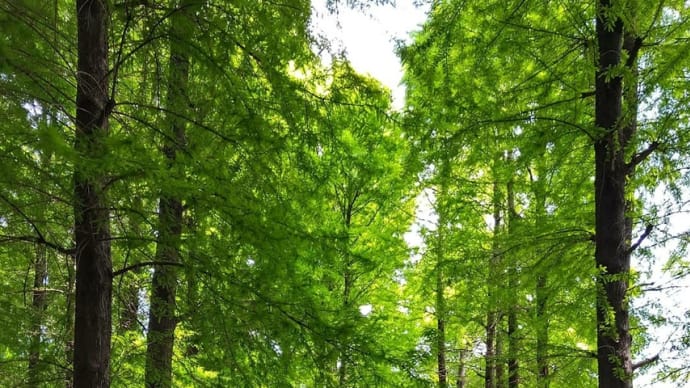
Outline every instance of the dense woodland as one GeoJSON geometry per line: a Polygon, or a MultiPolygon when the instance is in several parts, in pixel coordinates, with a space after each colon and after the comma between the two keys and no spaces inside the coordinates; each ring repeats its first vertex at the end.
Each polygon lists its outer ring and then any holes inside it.
{"type": "MultiPolygon", "coordinates": [[[[631,387],[643,375],[646,382],[684,386],[690,379],[690,311],[684,301],[690,266],[686,253],[689,232],[678,225],[688,211],[690,176],[690,3],[680,0],[430,1],[427,21],[397,50],[405,69],[405,108],[392,109],[390,91],[370,76],[361,74],[315,28],[311,1],[195,0],[0,0],[0,387],[412,387],[631,387]]],[[[391,5],[387,1],[329,1],[329,12],[391,5]]]]}

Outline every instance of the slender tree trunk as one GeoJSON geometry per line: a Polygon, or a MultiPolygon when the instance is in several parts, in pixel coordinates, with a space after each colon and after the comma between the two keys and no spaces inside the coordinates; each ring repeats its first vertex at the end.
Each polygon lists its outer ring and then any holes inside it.
{"type": "MultiPolygon", "coordinates": [[[[178,276],[177,267],[173,265],[155,265],[152,279],[147,342],[147,353],[145,377],[147,387],[168,388],[172,386],[172,363],[174,343],[174,332],[177,324],[176,313],[176,296],[178,276]]],[[[170,169],[174,167],[178,150],[184,149],[186,143],[184,122],[178,115],[188,109],[187,92],[189,76],[189,60],[184,41],[192,30],[193,23],[192,0],[185,0],[171,16],[169,74],[167,98],[168,109],[175,113],[168,118],[171,133],[166,138],[163,149],[170,169]]],[[[159,228],[155,258],[159,262],[178,263],[180,259],[183,205],[179,195],[162,191],[159,203],[159,228]]]]}
{"type": "Polygon", "coordinates": [[[74,202],[76,257],[76,288],[74,354],[74,387],[109,387],[109,376],[111,325],[112,266],[111,261],[109,218],[102,167],[97,164],[106,151],[104,141],[108,134],[108,117],[112,108],[108,95],[108,42],[107,35],[108,11],[104,0],[78,0],[76,4],[78,31],[78,51],[75,149],[80,157],[75,166],[74,179],[75,198],[74,202]]]}
{"type": "MultiPolygon", "coordinates": [[[[345,271],[343,277],[343,311],[348,311],[351,307],[351,291],[353,284],[353,276],[350,269],[349,256],[347,252],[347,246],[344,253],[345,257],[345,271]]],[[[340,365],[338,369],[338,381],[339,387],[348,387],[348,369],[350,361],[350,355],[345,346],[341,351],[339,355],[340,365]]],[[[346,226],[349,230],[350,225],[351,213],[348,212],[346,219],[346,226]]]]}
{"type": "Polygon", "coordinates": [[[445,324],[445,301],[443,293],[444,288],[443,275],[441,264],[442,257],[439,257],[439,262],[437,263],[436,290],[436,305],[437,327],[437,353],[439,388],[447,388],[446,350],[445,341],[446,341],[445,324]]]}
{"type": "MultiPolygon", "coordinates": [[[[624,41],[624,22],[613,8],[610,0],[600,0],[598,4],[597,33],[599,62],[596,77],[595,104],[595,124],[605,132],[595,143],[595,214],[596,236],[595,258],[597,266],[601,269],[597,282],[597,324],[599,388],[632,388],[631,338],[627,296],[630,265],[630,222],[627,215],[626,186],[631,167],[625,163],[625,154],[636,127],[625,122],[623,115],[623,78],[619,75],[609,75],[608,71],[622,65],[622,52],[624,41]]],[[[626,66],[631,67],[634,63],[638,48],[630,50],[626,66]]],[[[635,117],[627,119],[635,122],[635,117]]]]}
{"type": "Polygon", "coordinates": [[[45,246],[41,244],[36,244],[36,255],[34,263],[34,276],[32,296],[32,312],[31,333],[28,362],[28,387],[39,387],[42,379],[40,361],[41,355],[43,317],[47,304],[47,295],[45,290],[48,277],[47,254],[45,246]]]}
{"type": "MultiPolygon", "coordinates": [[[[489,266],[487,284],[488,291],[487,306],[486,341],[485,368],[485,388],[495,388],[499,386],[502,375],[502,369],[497,359],[500,352],[500,342],[498,330],[500,316],[496,298],[495,283],[499,274],[499,268],[501,260],[498,244],[498,236],[501,225],[501,198],[498,181],[496,180],[493,185],[493,218],[494,222],[492,255],[489,262],[489,266]]],[[[499,162],[500,158],[496,158],[495,165],[499,162]]]]}
{"type": "Polygon", "coordinates": [[[549,384],[548,345],[548,338],[549,320],[547,306],[548,301],[547,286],[547,278],[546,274],[542,273],[537,276],[536,293],[536,315],[538,324],[537,331],[536,359],[537,363],[537,388],[548,388],[549,384]]]}
{"type": "MultiPolygon", "coordinates": [[[[537,264],[536,271],[535,302],[535,311],[537,324],[536,331],[536,386],[539,388],[548,388],[549,384],[548,345],[549,340],[548,289],[548,272],[550,268],[537,264]]],[[[542,142],[539,146],[542,154],[537,157],[536,162],[536,178],[529,169],[530,176],[531,188],[534,199],[534,223],[533,227],[537,228],[545,223],[547,214],[546,207],[546,181],[545,176],[547,169],[542,162],[545,158],[546,148],[546,142],[542,142]]]]}
{"type": "Polygon", "coordinates": [[[71,388],[74,386],[72,368],[73,370],[74,344],[73,340],[74,336],[75,296],[75,289],[76,271],[74,257],[66,256],[66,264],[67,274],[65,296],[65,324],[64,347],[65,363],[67,366],[64,377],[65,388],[71,388]]]}
{"type": "MultiPolygon", "coordinates": [[[[519,385],[519,361],[518,357],[519,351],[518,322],[517,311],[519,281],[518,276],[518,260],[515,256],[510,264],[508,276],[508,286],[511,297],[508,315],[508,377],[508,388],[517,388],[519,385]]],[[[512,179],[507,183],[508,216],[508,233],[513,234],[515,230],[515,226],[519,218],[518,214],[515,207],[514,190],[514,183],[512,179]]]]}
{"type": "Polygon", "coordinates": [[[486,336],[485,370],[485,388],[496,388],[496,363],[495,354],[497,314],[493,309],[494,307],[490,305],[487,315],[486,336]]]}
{"type": "Polygon", "coordinates": [[[457,388],[463,388],[467,387],[466,359],[469,352],[465,349],[461,349],[459,353],[458,367],[456,385],[457,388]]]}
{"type": "Polygon", "coordinates": [[[445,285],[444,276],[446,216],[446,210],[441,202],[445,200],[447,193],[446,184],[447,186],[450,176],[450,159],[446,157],[442,162],[439,186],[439,194],[437,200],[436,212],[438,216],[436,247],[436,285],[435,290],[436,296],[435,307],[435,311],[437,322],[436,342],[437,346],[437,362],[438,384],[439,388],[444,388],[448,387],[447,376],[446,353],[446,306],[444,293],[445,285]]]}
{"type": "Polygon", "coordinates": [[[499,311],[497,316],[496,329],[495,360],[495,367],[496,371],[495,384],[496,388],[505,388],[507,381],[505,371],[505,360],[503,352],[504,344],[504,333],[503,322],[504,318],[503,313],[499,311]]]}

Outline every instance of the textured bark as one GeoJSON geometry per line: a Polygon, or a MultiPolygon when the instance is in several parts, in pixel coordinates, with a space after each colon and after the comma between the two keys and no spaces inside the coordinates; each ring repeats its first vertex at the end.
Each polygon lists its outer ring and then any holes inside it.
{"type": "Polygon", "coordinates": [[[36,248],[36,256],[34,262],[34,276],[32,296],[32,314],[31,331],[28,364],[28,387],[38,387],[42,381],[40,361],[41,352],[43,316],[47,305],[47,295],[45,290],[48,277],[47,254],[45,246],[37,243],[36,248]]]}
{"type": "Polygon", "coordinates": [[[596,234],[595,260],[601,271],[597,283],[597,324],[599,387],[614,388],[632,388],[631,338],[627,297],[630,265],[630,222],[627,216],[626,187],[629,170],[624,157],[627,148],[634,133],[634,125],[626,125],[623,115],[623,79],[619,76],[607,75],[607,71],[621,65],[624,36],[623,20],[616,16],[607,16],[611,0],[600,0],[598,4],[597,33],[599,64],[596,76],[595,102],[595,124],[605,132],[595,143],[595,220],[596,234]]]}
{"type": "Polygon", "coordinates": [[[81,156],[75,166],[74,179],[75,200],[74,204],[75,224],[76,262],[75,338],[74,343],[74,387],[108,387],[110,354],[112,271],[110,244],[109,213],[104,190],[104,176],[97,162],[106,151],[103,144],[108,132],[108,118],[111,107],[108,96],[108,50],[107,31],[108,11],[104,0],[79,0],[76,5],[78,29],[78,47],[75,150],[81,156]]]}
{"type": "MultiPolygon", "coordinates": [[[[174,332],[177,324],[176,313],[176,298],[178,275],[177,265],[155,265],[152,279],[147,342],[147,354],[145,374],[146,387],[167,388],[172,387],[172,363],[174,343],[174,332]]],[[[178,115],[188,109],[187,92],[189,76],[189,57],[186,51],[184,40],[191,29],[193,13],[190,8],[192,1],[183,1],[179,8],[172,14],[170,40],[169,75],[167,97],[167,105],[169,110],[176,113],[169,115],[170,136],[166,136],[166,140],[163,149],[169,168],[174,167],[178,151],[186,146],[185,123],[178,115]]],[[[180,262],[183,207],[180,195],[162,190],[159,202],[159,225],[155,257],[157,262],[176,263],[180,262]]]]}

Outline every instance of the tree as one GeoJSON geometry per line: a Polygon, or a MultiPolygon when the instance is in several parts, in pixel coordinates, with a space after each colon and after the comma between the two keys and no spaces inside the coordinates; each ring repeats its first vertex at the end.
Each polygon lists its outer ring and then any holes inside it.
{"type": "MultiPolygon", "coordinates": [[[[152,279],[147,344],[146,387],[172,387],[172,370],[174,335],[177,322],[176,311],[176,292],[178,279],[176,266],[180,261],[180,248],[183,223],[183,202],[179,195],[162,189],[158,207],[159,218],[154,271],[152,279]]],[[[179,117],[188,115],[185,108],[189,104],[186,90],[189,79],[190,60],[187,51],[188,45],[184,36],[193,33],[193,19],[196,9],[195,2],[183,1],[173,12],[171,23],[168,86],[166,107],[170,131],[165,138],[163,149],[171,174],[181,170],[175,166],[178,152],[183,151],[186,145],[185,122],[179,117]]]]}
{"type": "Polygon", "coordinates": [[[81,0],[76,3],[78,31],[78,49],[75,150],[79,156],[74,173],[74,185],[75,195],[74,216],[76,275],[74,360],[74,387],[108,387],[110,383],[109,369],[110,357],[112,275],[110,241],[109,211],[106,199],[106,174],[99,160],[108,152],[104,145],[108,132],[108,120],[114,105],[109,96],[108,67],[108,11],[105,3],[99,0],[81,0]]]}

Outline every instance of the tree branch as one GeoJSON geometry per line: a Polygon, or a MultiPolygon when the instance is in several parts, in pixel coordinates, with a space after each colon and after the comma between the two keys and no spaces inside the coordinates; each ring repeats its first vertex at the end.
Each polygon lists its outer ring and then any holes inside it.
{"type": "Polygon", "coordinates": [[[20,236],[0,235],[0,242],[11,241],[18,241],[35,243],[44,245],[60,253],[70,256],[74,255],[76,249],[72,248],[66,248],[57,244],[48,241],[43,238],[42,235],[38,237],[32,236],[20,236]]]}
{"type": "Polygon", "coordinates": [[[654,140],[647,148],[633,156],[631,160],[626,166],[629,174],[636,166],[643,161],[653,152],[660,146],[660,143],[654,140]]]}
{"type": "Polygon", "coordinates": [[[160,266],[164,265],[166,266],[170,266],[185,267],[182,263],[171,261],[145,261],[147,262],[142,262],[130,265],[113,272],[112,277],[120,276],[125,273],[142,267],[151,266],[160,266]]]}
{"type": "Polygon", "coordinates": [[[638,369],[658,361],[661,355],[657,354],[652,357],[642,360],[633,364],[632,366],[632,370],[634,371],[638,369]]]}
{"type": "Polygon", "coordinates": [[[635,243],[630,246],[627,253],[629,254],[631,253],[638,248],[643,241],[647,238],[652,231],[654,227],[653,225],[649,224],[648,224],[645,229],[645,230],[639,237],[635,243]]]}

